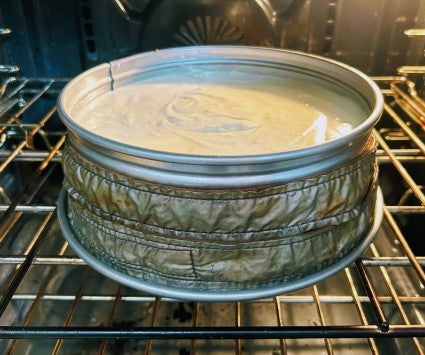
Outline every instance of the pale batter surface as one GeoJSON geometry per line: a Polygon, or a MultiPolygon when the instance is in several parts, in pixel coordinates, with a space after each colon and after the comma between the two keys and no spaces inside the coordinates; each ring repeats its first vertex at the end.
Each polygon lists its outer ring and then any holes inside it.
{"type": "Polygon", "coordinates": [[[272,68],[221,68],[194,66],[180,66],[149,74],[132,84],[124,86],[95,98],[75,117],[75,121],[83,127],[103,137],[130,145],[147,149],[186,154],[224,156],[253,155],[275,153],[319,144],[346,134],[368,117],[366,105],[347,90],[321,80],[297,73],[292,73],[272,68]]]}

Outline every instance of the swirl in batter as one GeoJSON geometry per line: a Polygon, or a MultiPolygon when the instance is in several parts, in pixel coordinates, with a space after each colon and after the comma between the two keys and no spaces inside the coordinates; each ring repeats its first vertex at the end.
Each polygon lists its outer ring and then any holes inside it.
{"type": "Polygon", "coordinates": [[[295,74],[273,68],[216,68],[200,67],[195,71],[191,68],[181,66],[162,71],[158,74],[148,74],[135,82],[94,98],[76,117],[75,121],[85,128],[103,137],[142,148],[184,154],[223,156],[270,154],[319,144],[346,134],[367,117],[367,107],[348,90],[307,75],[295,74]]]}

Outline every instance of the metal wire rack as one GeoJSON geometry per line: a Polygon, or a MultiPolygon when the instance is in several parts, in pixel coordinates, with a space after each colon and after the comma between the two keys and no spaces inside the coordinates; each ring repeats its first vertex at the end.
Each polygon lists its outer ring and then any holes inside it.
{"type": "Polygon", "coordinates": [[[152,296],[120,285],[95,272],[73,253],[62,236],[57,223],[56,202],[61,186],[62,175],[60,163],[61,151],[66,135],[55,114],[55,100],[67,79],[7,77],[0,86],[0,348],[2,353],[79,354],[83,353],[208,354],[285,354],[348,353],[363,354],[392,352],[407,354],[425,352],[425,253],[421,246],[424,237],[425,197],[425,146],[424,141],[425,103],[416,92],[414,82],[404,75],[374,78],[381,87],[386,100],[384,115],[374,133],[379,143],[380,184],[384,195],[384,220],[375,240],[364,255],[352,265],[323,282],[300,291],[272,298],[246,302],[227,303],[185,302],[152,296]]]}

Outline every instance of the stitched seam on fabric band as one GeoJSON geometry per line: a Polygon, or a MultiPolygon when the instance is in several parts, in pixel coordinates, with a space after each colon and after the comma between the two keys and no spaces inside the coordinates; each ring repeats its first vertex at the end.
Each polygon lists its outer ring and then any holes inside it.
{"type": "MultiPolygon", "coordinates": [[[[109,229],[100,223],[95,221],[84,215],[80,214],[79,218],[83,218],[90,225],[94,228],[98,229],[99,227],[105,232],[109,234],[113,234],[114,237],[122,241],[129,242],[135,244],[140,244],[141,241],[144,241],[142,237],[136,237],[130,234],[125,232],[121,232],[109,229]],[[128,236],[131,238],[137,238],[137,240],[126,239],[124,236],[128,236]]],[[[288,238],[283,239],[281,243],[274,244],[273,246],[269,246],[257,247],[248,246],[245,244],[252,244],[252,242],[243,243],[243,249],[250,250],[269,250],[275,247],[291,245],[304,243],[317,238],[321,238],[324,234],[328,234],[331,230],[326,230],[321,233],[305,237],[301,235],[296,236],[292,236],[292,238],[304,238],[298,241],[290,240],[292,241],[287,241],[288,238]]],[[[166,246],[171,246],[178,247],[182,250],[190,250],[197,247],[195,245],[192,247],[188,247],[188,249],[184,249],[181,245],[169,243],[165,244],[161,242],[161,246],[155,245],[149,245],[149,247],[153,249],[164,250],[170,250],[166,246]]],[[[213,247],[202,245],[203,249],[208,250],[218,250],[226,252],[225,246],[221,245],[217,247],[213,247]]],[[[234,245],[235,249],[230,249],[229,251],[237,250],[240,246],[235,246],[234,245]]],[[[345,224],[345,223],[336,227],[342,228],[345,224]]],[[[355,219],[345,222],[347,223],[351,222],[355,219]]],[[[148,242],[155,243],[150,241],[148,242]]]]}
{"type": "MultiPolygon", "coordinates": [[[[233,232],[229,233],[207,232],[193,232],[199,235],[244,235],[252,233],[258,233],[263,232],[267,233],[276,232],[294,229],[301,229],[309,224],[312,224],[321,222],[325,223],[329,220],[336,218],[342,217],[348,215],[352,213],[355,214],[351,220],[357,217],[361,214],[361,206],[367,205],[367,197],[362,202],[354,206],[353,209],[335,215],[329,216],[319,220],[315,220],[300,224],[294,225],[290,227],[283,228],[269,229],[263,229],[260,231],[255,231],[233,232]]],[[[160,229],[173,232],[185,234],[192,233],[191,231],[188,231],[156,226],[125,218],[121,217],[109,212],[104,211],[96,207],[91,204],[82,196],[77,192],[76,193],[79,198],[85,201],[85,203],[79,202],[80,206],[86,209],[91,213],[100,218],[102,217],[92,210],[99,210],[103,213],[110,216],[114,217],[116,220],[127,221],[138,224],[142,226],[147,226],[152,229],[160,229]]],[[[76,201],[79,201],[75,197],[71,197],[76,201]]],[[[111,223],[114,222],[110,219],[111,223]]],[[[163,235],[165,233],[159,233],[163,235]]],[[[120,225],[125,225],[121,223],[120,225]]]]}
{"type": "MultiPolygon", "coordinates": [[[[279,196],[296,192],[299,192],[316,186],[319,188],[326,184],[330,183],[335,180],[348,175],[358,170],[362,170],[363,167],[370,164],[370,160],[374,160],[373,150],[369,152],[357,160],[356,160],[350,164],[344,165],[347,169],[344,173],[338,174],[337,176],[329,177],[325,174],[319,175],[325,180],[315,184],[311,184],[297,189],[288,190],[278,193],[266,194],[253,197],[228,198],[220,199],[214,199],[191,197],[176,195],[172,195],[164,193],[153,192],[148,189],[145,190],[140,188],[130,186],[121,182],[117,182],[110,178],[104,176],[87,168],[85,165],[91,165],[96,167],[97,169],[101,170],[98,166],[88,161],[77,153],[69,153],[64,155],[64,159],[69,159],[80,168],[88,173],[119,186],[146,194],[162,196],[178,199],[188,200],[205,201],[212,203],[223,204],[229,201],[248,200],[256,200],[260,198],[279,196]],[[73,155],[77,155],[79,159],[86,162],[86,164],[81,165],[73,155]]],[[[114,174],[119,175],[108,170],[108,174],[114,174]]],[[[161,188],[161,185],[157,185],[161,188]]],[[[332,173],[336,171],[331,171],[332,173]]]]}
{"type": "Polygon", "coordinates": [[[260,282],[249,282],[243,281],[239,282],[235,281],[225,281],[215,280],[209,281],[200,279],[174,275],[160,272],[145,266],[130,263],[114,257],[106,253],[95,245],[89,242],[88,244],[90,248],[94,249],[95,251],[106,259],[109,260],[112,265],[133,270],[136,271],[153,274],[169,281],[175,280],[180,281],[184,281],[192,283],[204,283],[209,285],[214,284],[220,285],[227,284],[242,285],[240,286],[251,287],[248,285],[261,285],[265,286],[269,284],[271,285],[275,283],[290,280],[297,279],[315,272],[319,271],[328,265],[331,264],[345,256],[354,246],[358,244],[358,241],[354,241],[343,248],[338,254],[331,258],[327,259],[314,267],[302,272],[297,273],[278,278],[268,279],[268,283],[260,282]]]}

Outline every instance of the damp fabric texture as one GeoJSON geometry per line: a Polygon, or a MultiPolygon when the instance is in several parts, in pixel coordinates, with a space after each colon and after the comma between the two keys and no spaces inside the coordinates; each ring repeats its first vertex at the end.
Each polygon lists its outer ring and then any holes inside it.
{"type": "Polygon", "coordinates": [[[193,189],[161,185],[128,177],[124,174],[106,169],[86,159],[68,144],[63,152],[64,188],[67,193],[67,215],[76,236],[85,249],[97,259],[123,274],[131,276],[145,283],[195,290],[243,290],[280,284],[308,276],[334,263],[349,253],[365,238],[373,223],[376,194],[377,166],[375,156],[376,145],[372,136],[364,149],[352,160],[327,172],[301,180],[278,185],[223,190],[193,189]]]}

